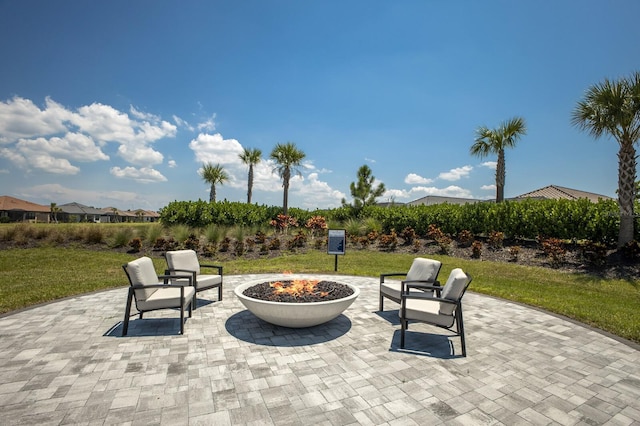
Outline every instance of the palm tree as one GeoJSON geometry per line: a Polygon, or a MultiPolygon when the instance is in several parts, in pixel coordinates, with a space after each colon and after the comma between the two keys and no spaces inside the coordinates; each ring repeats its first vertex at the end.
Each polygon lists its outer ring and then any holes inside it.
{"type": "Polygon", "coordinates": [[[305,153],[298,149],[295,144],[291,142],[288,142],[284,144],[279,143],[275,146],[270,155],[270,158],[274,160],[277,165],[274,169],[283,180],[284,195],[283,196],[283,215],[287,216],[288,210],[288,193],[291,176],[293,171],[300,176],[301,174],[297,167],[301,165],[301,161],[306,157],[305,153]]]}
{"type": "Polygon", "coordinates": [[[51,202],[50,207],[51,219],[54,223],[58,223],[57,212],[58,214],[61,210],[57,205],[57,203],[53,202],[51,202]]]}
{"type": "Polygon", "coordinates": [[[485,126],[479,127],[476,131],[475,143],[471,146],[470,153],[481,158],[491,154],[497,154],[496,181],[496,202],[502,202],[504,199],[504,191],[506,170],[505,167],[505,148],[510,148],[514,147],[521,136],[526,134],[526,127],[525,120],[520,117],[515,117],[504,122],[497,129],[490,129],[485,126]]]}
{"type": "Polygon", "coordinates": [[[207,183],[211,185],[210,190],[210,202],[216,202],[216,184],[222,184],[229,180],[229,176],[224,170],[223,166],[219,164],[214,165],[211,163],[204,164],[200,172],[202,179],[207,183]]]}
{"type": "Polygon", "coordinates": [[[618,204],[620,215],[620,226],[618,240],[618,248],[634,239],[634,201],[636,190],[635,184],[637,163],[635,144],[640,138],[640,72],[636,71],[630,77],[617,80],[606,79],[601,83],[595,84],[588,89],[583,99],[579,101],[572,114],[572,124],[583,130],[587,131],[597,139],[605,134],[614,138],[619,143],[618,160],[618,204]]]}
{"type": "Polygon", "coordinates": [[[253,182],[254,178],[254,165],[258,164],[261,160],[262,151],[259,149],[248,148],[244,148],[243,154],[239,154],[239,157],[243,163],[249,166],[248,177],[248,182],[247,203],[251,204],[253,182]]]}

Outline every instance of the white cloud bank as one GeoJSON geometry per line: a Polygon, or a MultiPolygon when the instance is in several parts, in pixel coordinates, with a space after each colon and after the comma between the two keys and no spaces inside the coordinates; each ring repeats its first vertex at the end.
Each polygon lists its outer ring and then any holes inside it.
{"type": "Polygon", "coordinates": [[[122,169],[114,167],[111,172],[120,177],[130,178],[140,182],[156,182],[166,180],[159,172],[150,167],[163,162],[164,156],[152,147],[153,142],[161,139],[175,137],[177,130],[176,126],[152,114],[142,112],[131,106],[128,114],[109,106],[98,103],[82,106],[76,110],[68,109],[47,97],[42,109],[28,99],[16,97],[5,102],[0,102],[0,156],[4,157],[17,167],[26,170],[38,170],[55,174],[73,175],[79,173],[80,169],[77,163],[86,163],[111,160],[104,150],[107,144],[118,144],[117,155],[126,163],[132,165],[122,169]],[[133,166],[141,167],[136,170],[133,166]]]}

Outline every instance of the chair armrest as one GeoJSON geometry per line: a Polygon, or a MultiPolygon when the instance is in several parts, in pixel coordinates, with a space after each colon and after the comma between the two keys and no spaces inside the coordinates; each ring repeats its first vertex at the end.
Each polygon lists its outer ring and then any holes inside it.
{"type": "Polygon", "coordinates": [[[392,273],[388,273],[380,274],[380,283],[384,283],[386,277],[397,276],[405,276],[408,274],[405,272],[396,272],[392,273]]]}
{"type": "Polygon", "coordinates": [[[416,280],[406,280],[401,282],[401,293],[409,292],[410,289],[414,288],[422,290],[434,290],[439,298],[442,288],[438,280],[431,282],[432,281],[416,280]],[[423,283],[429,283],[427,284],[421,284],[423,283]]]}
{"type": "Polygon", "coordinates": [[[208,264],[200,264],[200,267],[203,268],[210,268],[217,269],[218,271],[218,275],[223,275],[223,266],[208,264]]]}
{"type": "Polygon", "coordinates": [[[418,299],[429,300],[447,303],[448,304],[458,305],[459,301],[452,300],[439,297],[435,297],[429,294],[423,293],[419,293],[413,292],[415,293],[406,293],[401,295],[402,300],[409,299],[418,299]]]}
{"type": "MultiPolygon", "coordinates": [[[[170,279],[188,279],[189,281],[189,285],[193,285],[194,281],[195,272],[189,271],[181,271],[183,272],[188,272],[192,273],[189,275],[173,274],[169,273],[169,274],[165,273],[164,275],[159,275],[158,278],[163,279],[164,279],[165,285],[170,285],[172,284],[167,281],[170,279]]],[[[179,271],[181,270],[172,270],[175,271],[179,271]]]]}

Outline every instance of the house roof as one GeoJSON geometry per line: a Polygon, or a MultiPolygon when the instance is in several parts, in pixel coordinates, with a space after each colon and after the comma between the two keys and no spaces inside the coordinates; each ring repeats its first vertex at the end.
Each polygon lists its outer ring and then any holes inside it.
{"type": "Polygon", "coordinates": [[[69,214],[82,214],[99,215],[103,214],[101,210],[74,202],[73,203],[69,203],[58,206],[62,212],[69,214]]]}
{"type": "Polygon", "coordinates": [[[51,211],[50,206],[46,206],[37,204],[31,202],[8,196],[0,196],[0,211],[17,211],[40,212],[44,212],[48,213],[51,211]]]}
{"type": "Polygon", "coordinates": [[[453,197],[439,196],[429,195],[413,201],[406,203],[408,205],[430,205],[446,203],[453,204],[460,204],[475,203],[481,201],[477,199],[463,198],[453,197]]]}
{"type": "Polygon", "coordinates": [[[576,199],[586,198],[593,202],[597,202],[601,199],[606,200],[614,199],[611,197],[594,193],[554,185],[550,185],[521,195],[514,198],[534,198],[557,199],[561,199],[578,200],[576,199]]]}

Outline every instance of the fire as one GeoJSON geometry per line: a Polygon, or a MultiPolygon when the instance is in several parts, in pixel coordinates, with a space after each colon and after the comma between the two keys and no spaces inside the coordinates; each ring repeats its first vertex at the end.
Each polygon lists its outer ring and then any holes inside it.
{"type": "Polygon", "coordinates": [[[327,296],[327,292],[317,290],[317,285],[320,280],[294,279],[289,281],[279,281],[271,282],[270,286],[274,289],[276,293],[280,294],[284,293],[292,295],[296,297],[313,294],[322,297],[327,296]]]}

